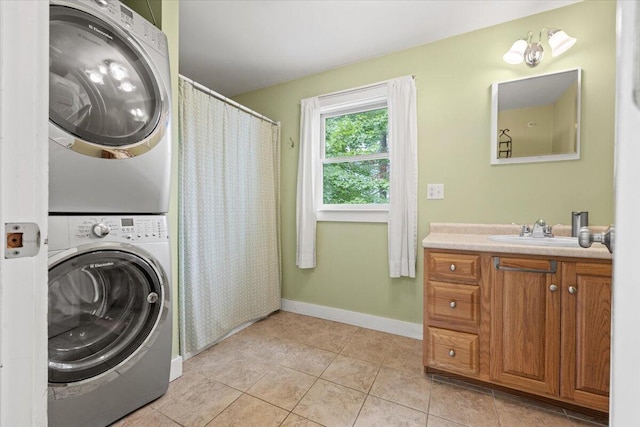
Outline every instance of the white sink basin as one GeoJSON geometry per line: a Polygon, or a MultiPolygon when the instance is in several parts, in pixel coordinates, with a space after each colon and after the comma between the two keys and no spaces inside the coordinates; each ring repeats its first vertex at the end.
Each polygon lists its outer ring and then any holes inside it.
{"type": "Polygon", "coordinates": [[[525,237],[517,235],[489,235],[488,238],[493,241],[511,244],[517,244],[541,246],[569,247],[573,247],[577,248],[580,247],[578,241],[577,237],[545,237],[539,238],[529,237],[525,237]]]}

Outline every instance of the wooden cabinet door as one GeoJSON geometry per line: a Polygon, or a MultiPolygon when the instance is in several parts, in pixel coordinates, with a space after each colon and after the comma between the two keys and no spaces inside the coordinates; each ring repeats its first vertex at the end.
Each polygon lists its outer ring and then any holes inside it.
{"type": "Polygon", "coordinates": [[[579,263],[563,263],[562,276],[562,311],[561,396],[574,400],[577,404],[608,412],[609,400],[611,306],[611,264],[579,263]]]}
{"type": "Polygon", "coordinates": [[[538,394],[545,393],[556,396],[559,388],[560,306],[560,292],[555,269],[556,263],[549,260],[495,257],[492,270],[493,290],[491,311],[492,317],[490,371],[492,381],[518,389],[538,394]]]}

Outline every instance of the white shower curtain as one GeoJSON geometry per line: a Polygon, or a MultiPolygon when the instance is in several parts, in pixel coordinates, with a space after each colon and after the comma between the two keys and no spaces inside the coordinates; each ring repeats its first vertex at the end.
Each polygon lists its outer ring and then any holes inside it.
{"type": "Polygon", "coordinates": [[[279,126],[251,115],[195,87],[190,81],[180,78],[179,222],[179,282],[180,350],[183,357],[188,358],[203,350],[235,328],[247,322],[267,315],[281,307],[280,225],[279,209],[280,169],[279,126]]]}

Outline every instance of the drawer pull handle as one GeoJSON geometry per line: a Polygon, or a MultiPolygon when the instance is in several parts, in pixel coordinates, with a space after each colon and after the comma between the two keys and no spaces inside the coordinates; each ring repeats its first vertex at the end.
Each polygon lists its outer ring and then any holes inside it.
{"type": "Polygon", "coordinates": [[[558,288],[556,284],[551,284],[549,288],[550,290],[550,291],[554,292],[557,291],[558,288]]]}
{"type": "Polygon", "coordinates": [[[451,357],[455,357],[456,354],[454,350],[452,348],[450,351],[449,349],[448,355],[451,357]]]}
{"type": "Polygon", "coordinates": [[[500,264],[500,257],[494,257],[494,266],[496,270],[508,271],[513,272],[533,273],[550,274],[555,274],[557,270],[557,263],[554,259],[549,262],[550,268],[549,270],[543,270],[526,268],[514,267],[507,267],[500,264]]]}
{"type": "Polygon", "coordinates": [[[456,270],[456,268],[455,264],[451,264],[450,266],[450,270],[453,272],[457,271],[456,270]]]}
{"type": "Polygon", "coordinates": [[[576,294],[577,292],[577,288],[573,286],[569,286],[568,290],[570,294],[576,294]]]}
{"type": "Polygon", "coordinates": [[[456,301],[451,301],[449,304],[450,308],[455,309],[457,305],[456,301]]]}

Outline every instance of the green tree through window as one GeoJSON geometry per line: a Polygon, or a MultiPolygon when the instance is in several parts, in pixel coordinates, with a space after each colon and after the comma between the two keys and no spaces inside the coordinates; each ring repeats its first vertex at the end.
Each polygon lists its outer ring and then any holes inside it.
{"type": "Polygon", "coordinates": [[[388,120],[387,107],[373,110],[325,118],[325,161],[323,165],[323,204],[389,204],[389,170],[390,166],[388,157],[387,124],[388,120]]]}

